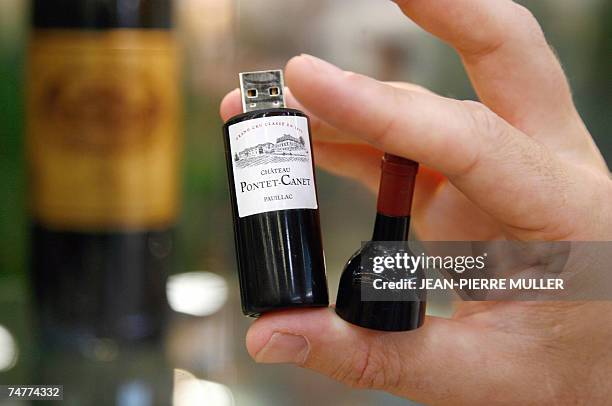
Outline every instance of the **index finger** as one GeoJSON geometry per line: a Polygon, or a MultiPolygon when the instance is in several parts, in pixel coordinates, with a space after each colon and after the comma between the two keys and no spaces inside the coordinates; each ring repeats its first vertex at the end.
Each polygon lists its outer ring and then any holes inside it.
{"type": "MultiPolygon", "coordinates": [[[[509,0],[395,0],[402,11],[420,26],[456,49],[460,56],[476,91],[482,102],[510,123],[529,134],[553,145],[558,141],[559,133],[550,134],[546,131],[551,125],[566,121],[568,117],[577,117],[566,78],[558,61],[548,44],[537,21],[527,9],[509,0]]],[[[567,136],[584,137],[584,133],[573,132],[567,136]]]]}
{"type": "Polygon", "coordinates": [[[584,215],[584,209],[576,201],[565,199],[569,187],[575,188],[572,193],[585,193],[585,183],[576,183],[577,172],[567,173],[557,157],[546,148],[511,126],[480,103],[464,102],[402,89],[384,84],[367,77],[344,71],[315,57],[303,55],[289,61],[286,68],[286,80],[297,99],[316,116],[333,126],[359,137],[381,150],[418,161],[444,174],[470,200],[520,238],[568,236],[576,226],[575,215],[584,215]],[[558,217],[553,220],[550,215],[550,207],[563,207],[565,212],[574,214],[563,219],[558,217]],[[507,196],[530,196],[518,203],[507,196]],[[534,196],[533,190],[541,192],[534,196]]]}
{"type": "MultiPolygon", "coordinates": [[[[344,143],[362,143],[360,140],[347,134],[328,124],[312,114],[297,101],[288,88],[285,88],[284,92],[287,106],[293,108],[300,110],[309,116],[311,128],[315,139],[322,141],[344,143]]],[[[235,115],[242,113],[242,106],[240,90],[235,88],[224,97],[220,105],[220,114],[223,120],[226,121],[235,115]]]]}

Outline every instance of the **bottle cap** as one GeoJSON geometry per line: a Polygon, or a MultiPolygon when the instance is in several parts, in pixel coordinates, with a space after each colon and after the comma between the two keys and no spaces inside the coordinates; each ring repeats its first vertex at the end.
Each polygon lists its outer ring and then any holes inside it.
{"type": "MultiPolygon", "coordinates": [[[[378,246],[374,241],[374,245],[366,244],[358,253],[349,260],[343,272],[340,280],[335,311],[341,318],[350,323],[366,328],[382,331],[406,331],[415,329],[423,325],[426,305],[424,296],[408,297],[402,294],[392,300],[363,300],[363,289],[373,280],[380,277],[372,271],[366,263],[362,263],[362,258],[372,258],[374,252],[384,250],[384,245],[378,246]]],[[[418,168],[418,163],[414,161],[389,154],[385,154],[382,160],[381,169],[381,175],[377,210],[379,214],[391,217],[405,217],[409,216],[418,168]]]]}
{"type": "Polygon", "coordinates": [[[418,171],[418,163],[414,161],[391,154],[385,153],[381,166],[381,175],[377,207],[378,212],[385,215],[395,217],[404,217],[410,215],[416,175],[418,171]]]}

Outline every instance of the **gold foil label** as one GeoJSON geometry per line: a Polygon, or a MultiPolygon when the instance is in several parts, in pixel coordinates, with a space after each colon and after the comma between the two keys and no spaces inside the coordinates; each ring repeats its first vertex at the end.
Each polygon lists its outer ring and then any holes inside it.
{"type": "Polygon", "coordinates": [[[103,32],[68,30],[35,31],[30,44],[27,83],[27,136],[30,183],[31,209],[36,220],[48,226],[74,230],[163,227],[172,223],[177,215],[179,182],[180,124],[179,67],[175,43],[170,32],[137,30],[116,30],[103,32]]]}

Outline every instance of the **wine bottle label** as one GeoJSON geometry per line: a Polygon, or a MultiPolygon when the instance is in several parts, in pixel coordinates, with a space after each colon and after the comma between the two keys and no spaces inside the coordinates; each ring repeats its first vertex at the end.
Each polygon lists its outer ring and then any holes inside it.
{"type": "Polygon", "coordinates": [[[179,128],[180,101],[178,84],[179,68],[175,42],[169,31],[123,29],[107,31],[36,30],[30,43],[27,82],[27,143],[30,178],[31,211],[36,220],[49,226],[75,230],[164,227],[172,223],[177,215],[178,199],[178,173],[180,145],[179,128]]]}
{"type": "Polygon", "coordinates": [[[317,209],[317,204],[310,139],[307,118],[299,116],[272,116],[243,121],[229,126],[229,132],[236,200],[240,218],[266,212],[291,209],[317,209]]]}

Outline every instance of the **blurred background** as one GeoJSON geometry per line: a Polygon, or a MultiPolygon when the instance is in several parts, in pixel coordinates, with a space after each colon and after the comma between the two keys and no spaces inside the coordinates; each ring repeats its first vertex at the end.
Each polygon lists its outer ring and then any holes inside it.
{"type": "MultiPolygon", "coordinates": [[[[219,109],[220,98],[238,85],[238,72],[282,67],[293,54],[311,53],[345,68],[381,79],[416,82],[446,96],[464,99],[475,98],[459,60],[453,51],[406,19],[392,1],[364,0],[177,0],[171,13],[162,0],[153,28],[166,28],[165,13],[173,15],[177,43],[162,38],[118,36],[111,41],[112,57],[101,51],[83,56],[83,49],[110,45],[91,42],[84,33],[78,39],[33,35],[29,2],[23,0],[0,1],[0,384],[64,384],[66,404],[284,405],[331,404],[341,405],[402,404],[406,402],[382,393],[352,390],[310,372],[286,366],[264,366],[253,363],[244,349],[244,335],[251,321],[241,315],[219,109]],[[112,212],[114,206],[100,206],[100,201],[132,199],[140,204],[104,217],[73,216],[68,220],[53,210],[58,195],[68,205],[84,201],[98,209],[112,212]],[[91,106],[73,94],[70,86],[98,75],[106,75],[104,66],[126,72],[111,91],[92,86],[84,94],[97,100],[91,106]],[[102,120],[102,130],[128,136],[139,131],[158,135],[109,146],[101,133],[87,129],[96,120],[102,120]],[[97,173],[89,190],[60,189],[74,173],[97,173]],[[50,72],[70,58],[69,51],[80,64],[63,73],[71,84],[55,80],[50,72]],[[131,148],[156,137],[156,154],[138,156],[131,148]],[[119,88],[124,89],[135,104],[110,108],[119,88]],[[159,99],[154,103],[136,88],[147,81],[159,99]],[[132,174],[110,171],[104,165],[123,166],[132,174]],[[42,120],[41,105],[54,111],[51,118],[42,120]],[[88,117],[66,127],[65,123],[82,113],[88,117]],[[74,135],[75,128],[89,134],[86,142],[74,135]],[[60,134],[57,143],[49,146],[45,138],[60,134]],[[156,205],[157,192],[172,196],[156,205]],[[157,117],[157,129],[150,129],[150,114],[157,117]],[[143,122],[143,126],[122,123],[125,118],[143,122]],[[47,76],[55,87],[45,90],[47,76]],[[139,54],[146,63],[132,61],[139,54]],[[119,177],[129,177],[139,188],[119,177]]],[[[577,107],[608,162],[612,157],[611,121],[612,93],[612,2],[603,0],[521,0],[539,19],[571,82],[577,107]]],[[[340,273],[346,260],[372,232],[376,198],[359,184],[318,172],[318,184],[330,293],[334,300],[340,273]]],[[[157,3],[149,0],[89,1],[119,5],[119,19],[143,6],[157,3]]],[[[38,30],[53,28],[49,15],[67,12],[70,1],[54,1],[64,7],[38,15],[38,30]]],[[[430,314],[449,315],[451,304],[437,303],[428,308],[430,314]]]]}

